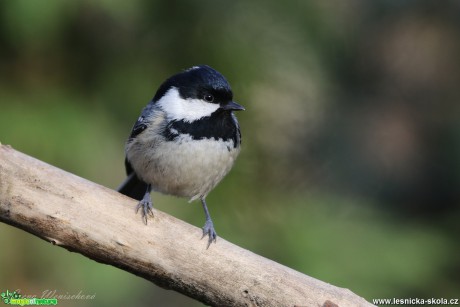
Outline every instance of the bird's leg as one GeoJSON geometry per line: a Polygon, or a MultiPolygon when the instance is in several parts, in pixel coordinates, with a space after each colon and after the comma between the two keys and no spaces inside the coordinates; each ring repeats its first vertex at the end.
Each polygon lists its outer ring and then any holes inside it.
{"type": "Polygon", "coordinates": [[[207,249],[209,248],[210,244],[214,241],[215,244],[216,242],[217,235],[214,229],[213,223],[206,204],[205,199],[206,198],[201,198],[202,205],[205,213],[206,219],[205,226],[204,224],[203,230],[203,234],[202,238],[203,238],[207,235],[209,236],[208,240],[207,249]]]}
{"type": "Polygon", "coordinates": [[[154,216],[153,215],[153,205],[150,194],[151,190],[151,185],[149,184],[148,183],[146,191],[143,198],[142,199],[138,204],[136,208],[136,213],[138,212],[141,207],[142,209],[141,214],[144,221],[145,225],[147,225],[147,221],[148,215],[154,216]]]}

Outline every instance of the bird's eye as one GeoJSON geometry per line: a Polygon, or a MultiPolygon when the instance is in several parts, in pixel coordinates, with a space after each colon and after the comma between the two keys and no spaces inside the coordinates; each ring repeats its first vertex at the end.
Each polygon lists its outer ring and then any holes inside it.
{"type": "Polygon", "coordinates": [[[213,102],[214,100],[214,96],[210,94],[205,94],[204,96],[204,100],[207,102],[213,102]]]}

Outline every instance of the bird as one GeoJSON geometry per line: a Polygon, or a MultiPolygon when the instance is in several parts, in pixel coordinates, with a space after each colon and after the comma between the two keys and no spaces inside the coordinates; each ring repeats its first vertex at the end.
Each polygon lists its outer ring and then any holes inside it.
{"type": "Polygon", "coordinates": [[[241,146],[241,136],[240,127],[234,112],[246,109],[233,100],[233,93],[229,83],[221,73],[207,65],[199,65],[184,70],[168,78],[160,85],[153,98],[144,108],[134,125],[125,145],[125,165],[127,176],[117,190],[121,193],[139,201],[136,210],[136,214],[140,209],[143,221],[147,225],[148,216],[153,216],[153,204],[151,196],[152,191],[174,196],[188,198],[190,202],[200,199],[205,215],[205,222],[201,239],[208,235],[207,250],[212,242],[216,243],[217,235],[206,202],[206,197],[229,172],[240,152],[241,146]]]}

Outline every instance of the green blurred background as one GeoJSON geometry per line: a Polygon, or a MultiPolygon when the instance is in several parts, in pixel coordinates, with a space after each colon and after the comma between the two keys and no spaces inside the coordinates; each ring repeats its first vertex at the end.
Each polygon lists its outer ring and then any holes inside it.
{"type": "MultiPolygon", "coordinates": [[[[209,64],[224,74],[233,87],[236,101],[247,107],[245,112],[238,113],[243,135],[243,150],[231,174],[207,197],[218,235],[236,244],[326,282],[349,289],[366,298],[459,297],[460,281],[459,245],[460,223],[460,5],[458,1],[275,1],[170,0],[166,1],[39,1],[11,0],[0,2],[0,142],[56,166],[113,189],[124,179],[124,143],[140,111],[166,77],[195,64],[209,64]]],[[[61,306],[201,306],[187,297],[160,288],[143,279],[57,247],[5,224],[0,225],[0,291],[21,289],[22,293],[39,295],[47,289],[62,294],[96,294],[95,300],[61,300],[61,306]]],[[[155,194],[155,207],[201,228],[205,218],[198,202],[188,205],[186,200],[155,194]]]]}

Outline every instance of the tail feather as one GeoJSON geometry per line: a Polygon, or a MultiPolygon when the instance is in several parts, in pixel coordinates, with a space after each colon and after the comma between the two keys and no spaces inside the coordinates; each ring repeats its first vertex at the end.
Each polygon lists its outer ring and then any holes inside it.
{"type": "Polygon", "coordinates": [[[139,179],[138,178],[134,172],[131,172],[128,176],[121,184],[117,189],[117,191],[127,196],[128,196],[137,200],[141,200],[145,194],[147,189],[147,184],[139,179]]]}

